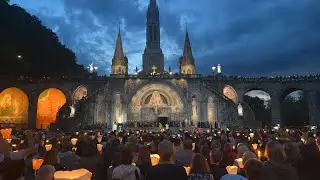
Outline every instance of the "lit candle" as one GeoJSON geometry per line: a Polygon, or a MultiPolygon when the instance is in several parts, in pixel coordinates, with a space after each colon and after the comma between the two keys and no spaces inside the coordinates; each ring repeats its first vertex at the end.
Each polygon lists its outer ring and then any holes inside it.
{"type": "Polygon", "coordinates": [[[243,169],[242,168],[244,167],[243,163],[243,159],[241,158],[237,158],[239,159],[236,159],[237,164],[238,162],[239,168],[243,169]]]}
{"type": "Polygon", "coordinates": [[[51,144],[47,144],[45,145],[46,151],[50,151],[52,149],[52,145],[51,144]]]}
{"type": "Polygon", "coordinates": [[[254,133],[250,133],[249,135],[252,139],[254,137],[254,133]]]}
{"type": "Polygon", "coordinates": [[[71,141],[72,145],[75,146],[76,144],[78,139],[76,138],[72,138],[71,141]]]}
{"type": "Polygon", "coordinates": [[[256,144],[252,144],[253,149],[256,150],[257,150],[257,146],[259,146],[255,143],[256,144]]]}
{"type": "Polygon", "coordinates": [[[101,144],[97,144],[97,148],[98,152],[102,152],[103,145],[101,144]]]}
{"type": "Polygon", "coordinates": [[[43,159],[32,159],[32,162],[33,170],[37,171],[38,170],[39,170],[43,162],[43,159]]]}
{"type": "Polygon", "coordinates": [[[227,166],[226,169],[228,173],[229,174],[233,175],[237,175],[238,169],[238,167],[236,166],[227,166]]]}
{"type": "Polygon", "coordinates": [[[189,176],[190,172],[190,167],[183,166],[185,167],[184,168],[186,172],[187,176],[189,176]]]}
{"type": "Polygon", "coordinates": [[[261,157],[261,153],[259,149],[258,151],[258,155],[259,159],[261,157]]]}
{"type": "Polygon", "coordinates": [[[160,156],[157,154],[154,154],[150,155],[152,166],[154,166],[158,164],[160,159],[160,156]]]}

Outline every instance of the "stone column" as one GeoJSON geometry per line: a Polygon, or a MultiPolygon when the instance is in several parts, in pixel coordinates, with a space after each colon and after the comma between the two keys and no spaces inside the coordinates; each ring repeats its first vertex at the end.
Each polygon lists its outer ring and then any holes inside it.
{"type": "Polygon", "coordinates": [[[273,93],[272,91],[271,98],[271,110],[272,116],[271,121],[271,125],[282,124],[281,119],[281,99],[280,92],[274,91],[273,93]]]}
{"type": "Polygon", "coordinates": [[[28,128],[32,128],[32,129],[36,128],[37,111],[37,107],[38,97],[36,92],[37,91],[33,92],[29,95],[29,101],[28,118],[28,128]]]}
{"type": "Polygon", "coordinates": [[[312,125],[316,125],[314,126],[320,125],[320,112],[318,100],[318,95],[316,91],[309,91],[311,92],[307,92],[308,107],[309,113],[309,124],[312,125]]]}

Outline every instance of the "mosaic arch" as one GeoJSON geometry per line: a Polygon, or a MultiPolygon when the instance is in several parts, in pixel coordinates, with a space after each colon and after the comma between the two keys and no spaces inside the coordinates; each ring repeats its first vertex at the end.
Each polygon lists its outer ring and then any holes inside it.
{"type": "Polygon", "coordinates": [[[84,85],[79,86],[74,92],[73,95],[72,99],[74,104],[76,101],[83,99],[82,98],[88,97],[87,96],[88,91],[87,89],[84,85]]]}
{"type": "MultiPolygon", "coordinates": [[[[145,86],[139,90],[137,92],[133,97],[131,103],[130,107],[131,113],[137,114],[138,120],[140,117],[142,121],[147,120],[154,120],[158,117],[167,117],[174,121],[173,114],[180,114],[183,109],[183,104],[180,97],[177,92],[167,85],[161,84],[151,84],[145,86]]],[[[177,116],[175,116],[175,119],[178,120],[177,116]]]]}
{"type": "Polygon", "coordinates": [[[3,90],[0,94],[0,123],[21,124],[27,124],[28,122],[28,108],[29,104],[27,95],[20,89],[13,87],[3,90]]]}
{"type": "Polygon", "coordinates": [[[223,90],[223,94],[230,99],[235,103],[239,102],[238,101],[238,97],[237,93],[232,86],[228,85],[226,85],[223,90]]]}
{"type": "Polygon", "coordinates": [[[57,113],[62,106],[66,103],[66,98],[63,92],[62,92],[58,89],[54,88],[50,88],[45,90],[39,95],[37,109],[37,119],[36,124],[37,128],[42,129],[43,129],[47,128],[50,124],[55,122],[57,113]]]}

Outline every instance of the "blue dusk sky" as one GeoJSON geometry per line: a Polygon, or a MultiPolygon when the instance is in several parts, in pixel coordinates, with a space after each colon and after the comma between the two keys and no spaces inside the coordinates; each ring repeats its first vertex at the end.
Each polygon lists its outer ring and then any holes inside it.
{"type": "MultiPolygon", "coordinates": [[[[158,0],[161,23],[161,46],[165,55],[166,69],[170,65],[176,72],[179,57],[182,53],[184,38],[187,24],[197,68],[197,73],[207,74],[211,72],[211,66],[222,64],[223,72],[228,75],[267,76],[320,73],[320,0],[158,0]]],[[[142,56],[145,45],[145,33],[146,11],[150,0],[10,0],[11,4],[16,4],[26,9],[30,14],[38,16],[44,25],[52,29],[59,37],[62,43],[69,47],[76,53],[78,62],[86,66],[91,63],[98,65],[100,74],[109,74],[111,61],[114,51],[118,27],[120,23],[124,49],[129,61],[129,68],[132,73],[137,65],[141,70],[142,56]]]]}

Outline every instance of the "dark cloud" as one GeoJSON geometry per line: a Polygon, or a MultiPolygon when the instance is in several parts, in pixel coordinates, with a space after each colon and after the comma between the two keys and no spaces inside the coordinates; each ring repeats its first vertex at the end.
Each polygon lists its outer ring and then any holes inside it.
{"type": "MultiPolygon", "coordinates": [[[[320,1],[316,0],[293,1],[287,0],[214,0],[173,0],[159,0],[162,31],[162,45],[166,60],[166,67],[170,65],[173,69],[177,69],[177,61],[182,51],[186,26],[188,27],[197,67],[197,71],[201,73],[210,73],[210,67],[219,63],[223,65],[223,71],[230,75],[267,75],[316,73],[320,72],[320,1]]],[[[31,13],[36,15],[49,27],[55,30],[63,43],[75,51],[79,62],[85,65],[93,62],[99,66],[101,73],[109,73],[111,60],[113,53],[118,24],[120,20],[125,51],[129,59],[130,70],[134,70],[136,65],[141,67],[142,55],[145,44],[145,27],[146,7],[149,0],[53,0],[49,2],[45,0],[11,0],[26,9],[31,13]]]]}

